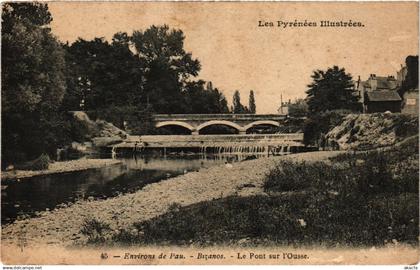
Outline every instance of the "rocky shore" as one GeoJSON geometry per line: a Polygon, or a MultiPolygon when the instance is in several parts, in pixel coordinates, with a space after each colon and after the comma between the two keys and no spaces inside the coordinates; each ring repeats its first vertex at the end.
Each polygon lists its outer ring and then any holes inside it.
{"type": "Polygon", "coordinates": [[[221,198],[233,195],[244,196],[256,194],[264,194],[262,187],[266,173],[281,159],[289,159],[299,161],[314,161],[325,160],[341,152],[335,151],[329,152],[313,152],[277,157],[263,158],[208,168],[149,185],[134,193],[103,200],[79,201],[70,206],[63,206],[52,211],[44,212],[38,217],[15,221],[11,224],[2,227],[2,245],[16,246],[23,242],[30,246],[36,244],[66,246],[71,246],[85,241],[84,237],[80,232],[81,226],[86,219],[94,218],[109,224],[113,230],[129,229],[134,222],[146,220],[165,213],[171,205],[175,203],[183,206],[209,200],[221,198]]]}
{"type": "Polygon", "coordinates": [[[90,169],[99,168],[103,167],[118,164],[122,161],[111,159],[88,159],[82,158],[82,159],[66,161],[59,162],[55,162],[50,164],[48,170],[33,171],[29,170],[19,170],[3,171],[1,174],[1,180],[14,179],[20,179],[35,176],[53,174],[66,172],[79,171],[90,169]]]}

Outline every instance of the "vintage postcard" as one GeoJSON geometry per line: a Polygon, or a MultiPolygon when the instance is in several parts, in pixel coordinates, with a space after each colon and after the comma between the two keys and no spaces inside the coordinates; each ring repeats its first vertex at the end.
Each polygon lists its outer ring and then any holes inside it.
{"type": "Polygon", "coordinates": [[[407,269],[416,269],[419,258],[419,165],[418,2],[150,2],[52,1],[48,2],[2,2],[1,81],[1,259],[2,265],[255,265],[311,265],[370,264],[405,265],[407,269]]]}

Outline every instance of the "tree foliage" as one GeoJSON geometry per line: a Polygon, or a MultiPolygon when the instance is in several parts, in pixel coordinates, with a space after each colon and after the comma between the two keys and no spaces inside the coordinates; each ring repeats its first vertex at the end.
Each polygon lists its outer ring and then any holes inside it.
{"type": "Polygon", "coordinates": [[[304,100],[306,99],[298,99],[294,101],[295,102],[289,104],[288,107],[288,114],[292,117],[303,117],[307,116],[308,112],[308,106],[306,101],[304,100]]]}
{"type": "Polygon", "coordinates": [[[226,99],[222,93],[209,82],[205,88],[205,81],[192,79],[197,76],[200,69],[200,63],[183,49],[183,42],[185,38],[181,30],[170,29],[165,26],[152,26],[144,31],[135,31],[131,37],[125,33],[116,33],[110,43],[102,38],[96,38],[90,41],[80,39],[70,45],[66,45],[68,78],[67,79],[68,89],[65,101],[65,107],[69,110],[82,110],[93,111],[102,118],[122,127],[124,122],[134,122],[135,130],[142,134],[147,131],[154,133],[150,128],[139,128],[140,124],[148,127],[152,124],[144,122],[153,113],[219,113],[228,111],[226,99]],[[144,117],[137,112],[144,113],[144,117]]]}
{"type": "Polygon", "coordinates": [[[256,107],[254,94],[253,90],[250,90],[249,99],[249,111],[251,114],[255,114],[256,112],[256,107]]]}
{"type": "Polygon", "coordinates": [[[217,88],[213,88],[212,83],[208,82],[206,87],[204,88],[205,82],[201,80],[197,81],[187,82],[185,87],[186,89],[185,95],[187,108],[185,112],[188,113],[209,114],[214,113],[227,113],[229,112],[226,99],[223,94],[217,88]]]}
{"type": "Polygon", "coordinates": [[[238,114],[245,113],[246,111],[245,107],[241,104],[240,95],[240,93],[237,89],[234,93],[233,97],[232,106],[232,111],[234,114],[238,114]]]}
{"type": "Polygon", "coordinates": [[[346,73],[344,68],[340,68],[337,66],[333,66],[335,67],[329,68],[325,71],[321,70],[315,70],[312,76],[313,82],[308,85],[307,96],[307,101],[310,114],[311,113],[315,113],[340,109],[357,110],[357,98],[353,84],[351,75],[346,73]]]}
{"type": "Polygon", "coordinates": [[[71,44],[60,44],[52,34],[48,24],[53,21],[47,5],[40,3],[6,3],[3,5],[2,22],[2,164],[20,162],[38,157],[42,153],[55,154],[57,148],[77,139],[71,123],[65,116],[68,111],[83,110],[123,128],[128,127],[135,134],[151,134],[155,132],[152,117],[153,113],[224,113],[229,112],[226,99],[222,93],[209,82],[195,79],[201,69],[200,62],[184,49],[184,35],[181,30],[171,29],[167,26],[153,26],[143,31],[134,31],[132,36],[122,32],[116,33],[110,42],[101,37],[90,40],[79,39],[71,44]]]}
{"type": "Polygon", "coordinates": [[[187,107],[183,100],[184,93],[188,78],[197,76],[201,67],[198,59],[193,59],[191,53],[184,52],[184,42],[185,36],[181,30],[171,29],[166,25],[162,26],[153,26],[144,31],[134,31],[132,38],[133,44],[139,58],[145,62],[146,67],[144,71],[144,96],[142,101],[152,104],[154,111],[158,113],[184,113],[187,107]]]}
{"type": "Polygon", "coordinates": [[[19,161],[34,158],[45,152],[50,154],[55,153],[55,147],[63,142],[64,138],[65,123],[61,115],[57,113],[65,92],[65,81],[64,72],[65,68],[64,53],[61,45],[51,33],[48,24],[52,19],[46,4],[36,3],[4,3],[2,17],[3,24],[2,35],[2,150],[2,165],[7,161],[19,161]]]}
{"type": "Polygon", "coordinates": [[[418,81],[419,74],[418,65],[419,65],[418,60],[418,56],[408,56],[405,61],[407,69],[407,74],[405,78],[403,78],[402,86],[401,87],[399,91],[400,96],[403,96],[405,92],[411,89],[417,88],[419,84],[418,81]]]}

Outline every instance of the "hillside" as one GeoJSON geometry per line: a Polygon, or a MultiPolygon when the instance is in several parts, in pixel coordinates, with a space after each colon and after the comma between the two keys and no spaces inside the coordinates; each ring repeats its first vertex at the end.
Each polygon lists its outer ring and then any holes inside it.
{"type": "Polygon", "coordinates": [[[328,145],[334,147],[338,146],[340,150],[357,150],[370,149],[380,147],[389,146],[401,141],[408,137],[418,134],[418,117],[416,116],[401,114],[396,114],[377,113],[373,114],[350,114],[345,117],[341,123],[333,128],[326,134],[326,138],[328,145]]]}

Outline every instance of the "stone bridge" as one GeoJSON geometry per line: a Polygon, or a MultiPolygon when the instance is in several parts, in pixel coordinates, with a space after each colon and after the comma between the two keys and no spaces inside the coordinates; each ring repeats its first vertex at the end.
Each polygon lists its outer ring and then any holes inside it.
{"type": "Polygon", "coordinates": [[[222,125],[231,127],[239,131],[239,134],[246,134],[246,131],[251,128],[260,125],[269,125],[279,127],[282,121],[286,120],[287,115],[273,114],[155,114],[153,117],[156,127],[175,126],[180,126],[190,130],[192,135],[197,135],[204,128],[214,125],[222,125]]]}

